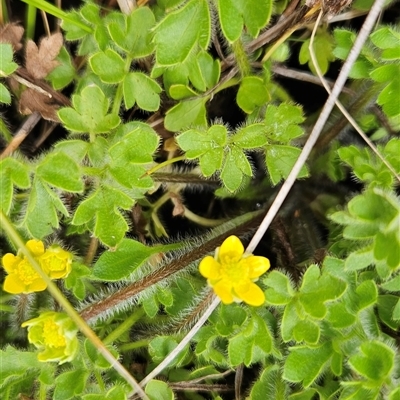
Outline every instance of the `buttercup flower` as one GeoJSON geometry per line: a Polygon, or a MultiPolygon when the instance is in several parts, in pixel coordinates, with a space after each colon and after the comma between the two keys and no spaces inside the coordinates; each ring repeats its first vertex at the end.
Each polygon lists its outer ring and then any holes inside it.
{"type": "Polygon", "coordinates": [[[51,279],[55,279],[64,278],[68,276],[71,270],[72,261],[72,257],[71,253],[67,252],[57,245],[52,245],[54,246],[49,247],[45,252],[39,259],[40,264],[42,268],[51,279]]]}
{"type": "Polygon", "coordinates": [[[223,243],[220,248],[216,249],[215,257],[207,256],[200,262],[199,269],[200,273],[208,280],[208,284],[213,287],[214,291],[221,299],[224,304],[229,304],[235,301],[243,301],[252,306],[259,306],[263,304],[265,300],[264,293],[254,282],[264,273],[270,268],[270,263],[267,258],[250,254],[244,254],[244,248],[239,238],[235,236],[229,236],[223,243]]]}
{"type": "MultiPolygon", "coordinates": [[[[8,274],[5,279],[4,286],[4,290],[12,294],[36,292],[45,290],[47,286],[46,282],[44,281],[34,269],[27,259],[23,256],[18,255],[16,256],[10,253],[6,253],[1,260],[4,268],[8,274]]],[[[29,240],[26,244],[26,246],[37,260],[45,252],[43,242],[36,240],[29,240]]]]}
{"type": "MultiPolygon", "coordinates": [[[[47,288],[47,284],[40,276],[29,262],[27,258],[19,253],[16,256],[10,253],[3,255],[2,262],[3,266],[8,274],[5,279],[4,286],[4,290],[12,294],[27,293],[42,291],[47,288]]],[[[38,240],[29,240],[26,244],[26,246],[40,265],[43,271],[48,275],[50,279],[57,279],[67,277],[71,270],[72,260],[72,254],[64,250],[59,245],[54,245],[45,250],[43,242],[38,240]]]]}
{"type": "Polygon", "coordinates": [[[38,360],[43,362],[50,361],[58,362],[61,364],[72,360],[77,352],[78,346],[78,340],[76,336],[77,329],[74,323],[66,314],[54,312],[45,312],[38,317],[24,322],[21,327],[28,327],[28,341],[33,344],[41,351],[38,355],[38,360]]]}

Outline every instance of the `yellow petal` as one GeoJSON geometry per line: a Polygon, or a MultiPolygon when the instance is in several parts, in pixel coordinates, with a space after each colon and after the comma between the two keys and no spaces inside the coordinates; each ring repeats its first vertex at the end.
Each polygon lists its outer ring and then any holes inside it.
{"type": "Polygon", "coordinates": [[[24,293],[26,289],[26,285],[19,279],[17,275],[13,274],[9,275],[7,275],[5,279],[3,289],[7,292],[13,294],[17,294],[24,293]]]}
{"type": "Polygon", "coordinates": [[[270,267],[270,262],[267,258],[260,256],[254,256],[252,255],[244,259],[240,262],[242,263],[248,268],[249,278],[252,279],[257,278],[267,271],[270,267]]]}
{"type": "Polygon", "coordinates": [[[199,267],[199,271],[203,277],[213,280],[218,279],[219,279],[220,275],[220,265],[214,258],[210,256],[206,256],[200,263],[199,267]]]}
{"type": "Polygon", "coordinates": [[[28,287],[26,292],[30,293],[31,292],[37,292],[45,290],[47,287],[47,283],[41,278],[37,278],[39,279],[35,279],[28,287]]]}
{"type": "Polygon", "coordinates": [[[222,244],[220,248],[218,256],[221,263],[226,264],[234,262],[238,262],[241,258],[244,252],[244,248],[239,238],[233,235],[225,240],[222,244]]]}
{"type": "Polygon", "coordinates": [[[234,300],[234,298],[232,294],[232,288],[230,284],[228,282],[224,281],[220,281],[215,285],[213,287],[214,291],[218,297],[220,297],[221,301],[225,304],[231,304],[234,300]]]}
{"type": "Polygon", "coordinates": [[[14,272],[14,271],[18,265],[21,260],[21,258],[10,253],[6,253],[2,258],[2,263],[4,268],[9,274],[14,272]]]}
{"type": "Polygon", "coordinates": [[[242,299],[246,303],[253,306],[259,306],[263,304],[265,300],[265,296],[261,288],[252,282],[250,284],[242,285],[235,288],[235,292],[238,298],[242,299]]]}
{"type": "Polygon", "coordinates": [[[44,245],[42,241],[38,240],[29,240],[26,244],[26,246],[31,253],[36,257],[37,257],[43,254],[44,252],[44,245]]]}

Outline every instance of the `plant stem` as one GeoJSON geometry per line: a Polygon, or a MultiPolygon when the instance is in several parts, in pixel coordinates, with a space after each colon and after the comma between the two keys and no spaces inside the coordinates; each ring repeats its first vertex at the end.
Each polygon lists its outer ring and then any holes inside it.
{"type": "Polygon", "coordinates": [[[184,216],[188,219],[197,224],[206,227],[215,227],[227,221],[225,220],[227,219],[211,219],[203,217],[200,216],[194,213],[187,208],[185,206],[184,216]]]}
{"type": "Polygon", "coordinates": [[[152,174],[160,169],[179,161],[182,161],[186,159],[186,157],[185,155],[181,155],[167,160],[155,166],[147,171],[144,175],[144,176],[152,174]]]}
{"type": "Polygon", "coordinates": [[[113,331],[105,338],[103,339],[103,343],[106,345],[112,343],[128,330],[139,320],[145,315],[145,312],[143,308],[139,308],[125,320],[113,331]]]}
{"type": "Polygon", "coordinates": [[[250,74],[251,68],[249,60],[246,51],[240,38],[234,42],[231,46],[240,72],[242,77],[244,77],[250,74]]]}
{"type": "Polygon", "coordinates": [[[56,284],[54,284],[42,269],[37,261],[32,255],[14,227],[6,215],[0,209],[0,221],[1,225],[8,236],[26,257],[33,268],[46,283],[48,290],[53,297],[64,309],[80,330],[92,343],[103,356],[115,369],[131,386],[135,391],[139,393],[142,398],[148,400],[147,396],[135,380],[104,345],[91,328],[87,324],[84,319],[80,316],[58,288],[56,284]]]}
{"type": "Polygon", "coordinates": [[[119,346],[119,350],[122,352],[133,350],[144,347],[147,347],[148,345],[151,341],[151,339],[143,339],[138,341],[130,343],[129,343],[119,346]]]}

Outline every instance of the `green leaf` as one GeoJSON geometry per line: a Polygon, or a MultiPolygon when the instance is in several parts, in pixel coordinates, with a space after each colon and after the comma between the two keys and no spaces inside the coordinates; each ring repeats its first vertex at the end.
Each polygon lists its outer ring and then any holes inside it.
{"type": "Polygon", "coordinates": [[[267,25],[271,17],[273,6],[273,2],[270,0],[218,0],[218,12],[222,30],[225,36],[231,43],[239,39],[243,29],[244,24],[252,37],[258,37],[259,31],[267,25]]]}
{"type": "Polygon", "coordinates": [[[11,209],[13,200],[13,195],[14,187],[18,187],[22,189],[26,189],[30,187],[30,183],[29,170],[27,166],[21,162],[16,159],[9,157],[0,160],[0,190],[1,194],[0,199],[0,207],[7,215],[11,209]]]}
{"type": "Polygon", "coordinates": [[[303,341],[308,344],[317,344],[319,340],[320,336],[320,329],[318,325],[310,320],[302,320],[304,321],[299,321],[296,325],[293,330],[293,336],[298,343],[303,341]]]}
{"type": "Polygon", "coordinates": [[[263,281],[265,285],[270,288],[265,291],[266,299],[267,303],[274,305],[284,305],[288,303],[295,293],[291,282],[288,276],[278,271],[271,271],[263,281]]]}
{"type": "MultiPolygon", "coordinates": [[[[338,148],[338,153],[341,160],[347,163],[353,169],[353,173],[361,180],[371,185],[389,189],[393,187],[394,182],[394,178],[392,173],[380,159],[373,155],[371,151],[366,148],[363,149],[353,146],[338,148]]],[[[380,145],[378,149],[382,155],[392,166],[399,174],[400,170],[400,163],[397,156],[400,150],[400,140],[394,138],[388,142],[383,149],[380,145]]]]}
{"type": "Polygon", "coordinates": [[[196,127],[206,127],[207,123],[206,118],[206,111],[205,104],[209,98],[199,98],[197,99],[189,100],[180,102],[169,110],[166,115],[164,122],[166,129],[175,132],[180,131],[191,126],[196,127]]]}
{"type": "Polygon", "coordinates": [[[261,78],[254,76],[248,76],[244,77],[240,85],[236,98],[238,106],[246,113],[251,114],[256,108],[263,105],[270,100],[270,95],[264,82],[261,78]]]}
{"type": "Polygon", "coordinates": [[[175,397],[173,391],[168,387],[167,383],[163,382],[159,380],[154,380],[154,379],[149,381],[149,382],[146,386],[145,391],[148,396],[150,400],[174,400],[175,397]]]}
{"type": "MultiPolygon", "coordinates": [[[[263,369],[259,377],[253,386],[249,395],[248,400],[254,400],[277,399],[284,391],[283,386],[286,386],[283,382],[277,366],[275,365],[270,365],[263,369]]],[[[288,397],[284,395],[284,399],[288,397]]]]}
{"type": "Polygon", "coordinates": [[[369,37],[373,44],[381,49],[397,48],[398,50],[400,43],[400,38],[399,33],[390,27],[386,26],[379,29],[372,33],[369,37]]]}
{"type": "Polygon", "coordinates": [[[340,329],[346,328],[354,324],[356,320],[356,316],[348,311],[345,305],[341,303],[333,303],[328,306],[328,310],[327,321],[329,321],[332,327],[340,329]]]}
{"type": "Polygon", "coordinates": [[[174,84],[169,87],[169,93],[170,97],[176,100],[180,100],[189,97],[193,97],[197,96],[197,93],[193,91],[190,87],[183,84],[174,84]]]}
{"type": "Polygon", "coordinates": [[[352,47],[356,37],[355,33],[344,29],[336,29],[334,32],[334,36],[336,43],[336,47],[333,52],[334,56],[342,60],[344,60],[348,57],[350,50],[352,47]]]}
{"type": "Polygon", "coordinates": [[[123,92],[125,105],[127,109],[131,108],[137,103],[140,108],[147,111],[158,111],[160,104],[160,98],[159,94],[162,90],[161,88],[155,80],[140,72],[134,72],[127,74],[123,82],[123,92]]]}
{"type": "Polygon", "coordinates": [[[121,213],[119,209],[121,208],[126,210],[132,207],[134,200],[129,197],[124,193],[119,190],[107,185],[103,185],[92,193],[89,197],[81,202],[76,211],[72,221],[72,225],[81,225],[89,223],[94,223],[93,232],[100,241],[110,247],[114,247],[120,243],[128,229],[128,225],[121,213]]]}
{"type": "Polygon", "coordinates": [[[86,386],[89,373],[88,371],[81,369],[76,369],[78,370],[67,371],[58,376],[55,380],[55,388],[53,396],[53,400],[69,400],[82,393],[86,386]]]}
{"type": "Polygon", "coordinates": [[[345,270],[349,271],[353,271],[363,269],[368,267],[373,261],[373,255],[371,245],[360,249],[351,253],[350,254],[345,261],[345,270]]]}
{"type": "Polygon", "coordinates": [[[325,302],[336,300],[344,294],[347,286],[345,282],[323,271],[322,273],[317,265],[311,265],[304,274],[300,290],[301,295],[300,295],[299,299],[306,312],[315,318],[320,319],[324,318],[327,312],[325,302]]]}
{"type": "Polygon", "coordinates": [[[330,343],[325,343],[316,347],[299,346],[290,348],[290,352],[286,360],[284,367],[283,377],[290,382],[301,382],[306,387],[310,386],[324,370],[328,362],[332,355],[332,347],[330,343]]]}
{"type": "Polygon", "coordinates": [[[400,328],[400,299],[398,295],[380,295],[378,298],[378,314],[381,321],[390,328],[395,331],[400,328]]]}
{"type": "MultiPolygon", "coordinates": [[[[93,364],[95,368],[102,369],[108,369],[112,367],[112,364],[107,360],[104,357],[98,350],[96,346],[87,338],[84,342],[84,346],[85,352],[88,357],[93,364]]],[[[113,356],[118,360],[119,354],[112,345],[105,346],[113,356]]]]}
{"type": "Polygon", "coordinates": [[[278,107],[274,105],[268,105],[265,115],[265,123],[270,132],[270,139],[279,143],[280,144],[289,144],[291,140],[295,139],[303,134],[303,129],[299,126],[304,120],[302,108],[285,102],[279,105],[278,107]]]}
{"type": "Polygon", "coordinates": [[[66,216],[70,215],[59,197],[59,194],[54,192],[47,184],[47,183],[39,179],[39,177],[35,177],[30,194],[23,222],[27,230],[31,236],[36,238],[41,239],[53,232],[53,228],[59,228],[59,219],[58,214],[59,212],[66,216]]]}
{"type": "Polygon", "coordinates": [[[379,341],[371,341],[362,343],[358,352],[349,358],[349,363],[353,370],[367,379],[379,382],[383,382],[389,375],[394,366],[394,361],[395,353],[389,346],[379,341]]]}
{"type": "Polygon", "coordinates": [[[380,286],[383,289],[391,292],[395,292],[399,291],[400,285],[400,274],[382,283],[380,286]]]}
{"type": "Polygon", "coordinates": [[[121,82],[125,77],[127,73],[126,71],[125,62],[122,58],[118,53],[111,49],[107,49],[103,52],[99,52],[90,57],[89,62],[92,69],[95,74],[98,75],[103,82],[113,84],[121,82]]]}
{"type": "Polygon", "coordinates": [[[375,283],[371,280],[366,280],[357,286],[356,290],[356,294],[357,298],[353,300],[356,304],[358,310],[364,309],[373,305],[377,302],[378,296],[378,291],[375,283]]]}
{"type": "Polygon", "coordinates": [[[293,339],[293,330],[296,325],[300,320],[297,312],[298,302],[295,300],[293,300],[288,303],[284,309],[284,313],[283,313],[281,325],[281,335],[284,342],[288,342],[293,339]]]}
{"type": "Polygon", "coordinates": [[[109,155],[111,159],[110,166],[110,174],[122,185],[136,191],[135,196],[140,199],[147,190],[153,187],[153,182],[150,176],[143,176],[146,172],[145,165],[153,161],[152,155],[157,148],[159,141],[159,137],[154,130],[144,124],[144,127],[132,127],[128,124],[125,128],[125,133],[109,150],[109,155]]]}
{"type": "Polygon", "coordinates": [[[68,107],[62,108],[57,112],[60,119],[64,124],[67,129],[77,132],[104,133],[116,128],[120,122],[118,115],[112,114],[107,114],[109,107],[109,102],[102,90],[97,86],[86,86],[81,92],[81,94],[76,94],[72,96],[73,108],[68,107]]]}
{"type": "Polygon", "coordinates": [[[157,300],[154,295],[153,296],[143,299],[142,304],[144,310],[146,314],[149,318],[154,318],[157,314],[159,310],[159,304],[157,300]]]}
{"type": "Polygon", "coordinates": [[[84,265],[77,262],[73,262],[71,271],[69,274],[64,280],[66,288],[72,291],[75,297],[79,300],[84,300],[86,293],[86,289],[84,281],[84,278],[89,276],[91,274],[91,270],[84,265]]]}
{"type": "Polygon", "coordinates": [[[9,105],[11,102],[11,95],[7,88],[1,83],[0,84],[0,103],[4,103],[9,105]]]}
{"type": "Polygon", "coordinates": [[[141,7],[136,9],[128,15],[116,14],[108,25],[108,31],[115,44],[128,53],[130,58],[141,58],[150,55],[153,51],[155,45],[151,42],[152,36],[152,30],[155,24],[155,18],[149,7],[141,7]]]}
{"type": "Polygon", "coordinates": [[[81,39],[87,36],[92,30],[88,25],[84,18],[83,18],[79,12],[73,10],[67,13],[68,18],[62,19],[62,25],[61,23],[62,28],[65,32],[65,37],[67,41],[72,41],[81,39]]]}
{"type": "Polygon", "coordinates": [[[36,169],[37,176],[51,185],[65,191],[74,192],[82,192],[84,187],[81,178],[80,169],[76,162],[63,152],[52,152],[47,155],[39,164],[36,169]]]}
{"type": "MultiPolygon", "coordinates": [[[[313,46],[315,56],[319,67],[323,75],[325,75],[329,68],[330,64],[335,58],[332,52],[334,44],[333,39],[329,32],[325,30],[320,30],[314,39],[313,46]]],[[[313,63],[309,49],[310,39],[305,40],[301,47],[299,55],[299,60],[300,64],[308,63],[309,68],[316,76],[316,70],[313,63]]]]}
{"type": "Polygon", "coordinates": [[[222,336],[229,336],[236,332],[244,323],[247,319],[247,315],[245,311],[242,307],[238,305],[233,304],[227,306],[222,304],[219,310],[219,314],[218,319],[215,324],[215,329],[218,334],[222,336]]]}
{"type": "Polygon", "coordinates": [[[247,366],[260,361],[266,357],[266,355],[270,353],[272,349],[272,336],[263,318],[255,314],[254,313],[246,328],[229,340],[228,353],[229,360],[231,365],[236,366],[243,363],[247,366]]]}
{"type": "Polygon", "coordinates": [[[127,277],[144,263],[151,256],[159,253],[163,251],[163,246],[146,246],[139,242],[129,239],[123,239],[115,249],[105,251],[99,258],[95,264],[92,273],[94,277],[106,281],[117,281],[127,277]]]}
{"type": "Polygon", "coordinates": [[[20,378],[30,370],[33,369],[41,369],[43,364],[37,360],[37,353],[18,350],[8,345],[3,349],[5,350],[0,350],[1,370],[1,375],[0,388],[7,384],[10,380],[14,380],[20,378]]]}
{"type": "MultiPolygon", "coordinates": [[[[275,185],[279,183],[282,179],[286,179],[298,158],[302,150],[292,146],[280,145],[268,145],[266,148],[266,165],[272,184],[275,185]]],[[[300,171],[298,177],[299,178],[308,176],[307,168],[303,166],[300,171]]]]}
{"type": "Polygon", "coordinates": [[[0,43],[0,77],[6,77],[10,75],[14,72],[15,72],[18,67],[18,66],[19,65],[12,61],[13,59],[13,49],[11,44],[7,43],[0,43]]]}
{"type": "MultiPolygon", "coordinates": [[[[168,336],[158,336],[149,343],[148,351],[154,362],[158,364],[162,362],[165,358],[167,356],[177,347],[178,343],[172,338],[168,336]]],[[[188,362],[188,345],[185,350],[181,351],[169,366],[169,367],[176,366],[181,366],[188,362]]]]}
{"type": "Polygon", "coordinates": [[[243,151],[235,146],[231,146],[228,151],[224,160],[222,169],[221,174],[221,178],[226,188],[232,193],[236,191],[241,187],[244,180],[244,175],[251,177],[252,175],[252,169],[248,160],[246,156],[243,151]]]}
{"type": "Polygon", "coordinates": [[[50,81],[54,89],[58,90],[63,88],[71,83],[75,77],[76,73],[75,69],[72,63],[70,55],[64,46],[62,46],[56,59],[60,64],[55,68],[47,75],[46,79],[50,81]]]}
{"type": "Polygon", "coordinates": [[[159,23],[155,29],[154,41],[156,45],[156,61],[159,66],[171,66],[185,61],[191,52],[200,49],[206,50],[210,42],[211,26],[210,14],[206,0],[191,0],[183,7],[170,13],[159,23]]]}
{"type": "Polygon", "coordinates": [[[91,144],[82,140],[76,139],[78,140],[70,140],[60,141],[54,146],[56,150],[64,153],[76,162],[77,164],[81,163],[87,153],[89,148],[91,144]]]}
{"type": "Polygon", "coordinates": [[[260,123],[249,125],[238,129],[232,137],[231,139],[234,144],[239,147],[243,149],[253,149],[264,146],[267,142],[267,129],[264,124],[260,123]]]}

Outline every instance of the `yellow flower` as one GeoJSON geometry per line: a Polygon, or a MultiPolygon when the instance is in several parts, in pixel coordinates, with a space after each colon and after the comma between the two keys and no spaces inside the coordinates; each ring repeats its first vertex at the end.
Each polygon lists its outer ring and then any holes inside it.
{"type": "Polygon", "coordinates": [[[71,270],[72,260],[72,254],[64,250],[58,245],[54,245],[47,249],[43,255],[39,259],[40,264],[42,268],[45,272],[51,279],[55,279],[64,278],[68,276],[71,270]]]}
{"type": "Polygon", "coordinates": [[[77,330],[76,326],[66,314],[54,312],[45,312],[38,317],[25,322],[20,326],[28,328],[28,341],[33,344],[41,351],[38,355],[38,361],[55,361],[61,364],[70,361],[74,358],[78,348],[78,340],[76,336],[77,330]]]}
{"type": "MultiPolygon", "coordinates": [[[[8,274],[5,279],[4,284],[4,290],[9,293],[15,294],[36,292],[45,290],[47,286],[46,282],[42,279],[29,262],[24,256],[15,255],[8,253],[2,257],[2,263],[4,268],[8,274]]],[[[29,240],[26,244],[27,247],[37,260],[44,252],[44,247],[43,242],[36,240],[29,240]]]]}
{"type": "Polygon", "coordinates": [[[239,238],[235,236],[229,236],[223,243],[220,248],[217,248],[214,258],[210,256],[205,257],[200,263],[199,268],[200,273],[208,280],[209,285],[213,287],[214,291],[221,299],[224,304],[229,304],[235,301],[243,301],[248,304],[254,306],[259,306],[263,304],[265,300],[265,296],[263,292],[254,282],[264,273],[270,268],[270,263],[267,258],[250,254],[244,254],[244,248],[239,238]]]}
{"type": "MultiPolygon", "coordinates": [[[[3,256],[2,261],[3,266],[8,274],[5,279],[4,286],[5,291],[12,294],[27,293],[42,291],[47,288],[47,284],[36,271],[25,256],[20,254],[15,255],[8,253],[3,256]]],[[[40,265],[43,271],[48,275],[50,279],[57,279],[67,277],[71,270],[72,260],[72,254],[64,250],[59,245],[54,245],[45,250],[43,242],[38,240],[29,240],[25,245],[40,265]]]]}

